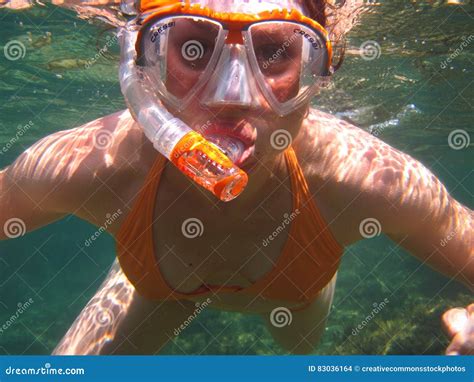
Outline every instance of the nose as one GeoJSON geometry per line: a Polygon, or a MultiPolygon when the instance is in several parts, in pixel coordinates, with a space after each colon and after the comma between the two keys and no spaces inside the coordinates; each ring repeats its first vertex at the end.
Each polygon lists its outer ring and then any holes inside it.
{"type": "Polygon", "coordinates": [[[237,106],[243,108],[256,108],[259,104],[259,96],[256,89],[257,84],[252,74],[246,50],[244,46],[239,44],[226,44],[223,49],[212,78],[204,91],[201,102],[208,107],[216,107],[230,105],[237,106]]]}

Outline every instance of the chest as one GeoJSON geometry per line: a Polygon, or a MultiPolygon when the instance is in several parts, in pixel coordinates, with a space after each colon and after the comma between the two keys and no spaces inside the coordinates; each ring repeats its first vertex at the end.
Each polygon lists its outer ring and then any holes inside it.
{"type": "Polygon", "coordinates": [[[184,195],[178,199],[166,184],[162,184],[157,192],[153,215],[153,244],[161,275],[170,287],[180,292],[188,293],[195,290],[203,284],[247,287],[263,277],[266,273],[271,271],[282,252],[287,241],[291,224],[282,224],[286,216],[292,212],[293,200],[290,185],[283,187],[266,199],[262,198],[261,204],[245,211],[235,212],[230,204],[216,204],[203,208],[192,203],[193,199],[184,195]],[[272,241],[267,239],[272,235],[272,241]],[[169,201],[176,201],[172,205],[169,201]]]}

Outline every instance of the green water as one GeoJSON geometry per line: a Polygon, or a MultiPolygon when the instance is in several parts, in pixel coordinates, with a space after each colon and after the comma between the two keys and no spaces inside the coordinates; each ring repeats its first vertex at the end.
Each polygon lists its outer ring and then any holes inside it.
{"type": "MultiPolygon", "coordinates": [[[[377,132],[380,139],[418,159],[438,176],[456,199],[472,208],[473,172],[472,145],[459,151],[448,146],[448,134],[455,129],[463,129],[472,137],[474,40],[443,69],[442,64],[472,33],[473,5],[453,6],[413,6],[401,1],[391,1],[366,18],[349,36],[349,54],[331,89],[314,101],[315,106],[352,121],[362,128],[377,132]],[[381,46],[381,57],[367,62],[353,52],[366,40],[376,40],[381,46]]],[[[125,107],[117,82],[118,48],[113,44],[107,56],[99,58],[87,71],[84,66],[113,35],[103,27],[75,18],[72,12],[53,7],[38,7],[29,11],[15,12],[0,10],[0,48],[12,40],[20,41],[26,49],[24,57],[13,61],[0,54],[0,147],[8,146],[8,150],[0,155],[0,167],[6,166],[35,141],[55,131],[72,128],[125,107]],[[22,134],[18,134],[30,120],[34,123],[22,134]],[[77,60],[66,62],[69,68],[61,69],[65,59],[77,60]],[[45,35],[51,31],[51,42],[45,35]]],[[[422,265],[387,239],[381,237],[361,242],[347,249],[339,274],[335,298],[326,332],[316,354],[442,354],[448,342],[441,329],[440,314],[448,308],[473,302],[466,288],[422,265]],[[351,333],[373,309],[373,304],[382,302],[386,297],[390,302],[354,337],[351,333]]],[[[114,242],[105,233],[89,247],[84,247],[84,240],[97,230],[93,226],[71,216],[20,238],[0,243],[0,327],[17,311],[18,305],[32,299],[30,306],[0,334],[0,354],[49,354],[103,279],[114,257],[114,242]]],[[[207,309],[165,349],[166,354],[285,354],[274,342],[258,317],[207,309]]]]}

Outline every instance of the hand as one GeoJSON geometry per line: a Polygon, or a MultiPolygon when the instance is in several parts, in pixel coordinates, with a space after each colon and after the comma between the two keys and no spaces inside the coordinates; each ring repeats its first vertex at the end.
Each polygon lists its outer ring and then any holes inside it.
{"type": "Polygon", "coordinates": [[[456,308],[448,310],[443,314],[442,319],[444,328],[451,338],[451,342],[446,351],[446,355],[474,355],[474,304],[470,304],[466,309],[462,308],[456,308]]]}

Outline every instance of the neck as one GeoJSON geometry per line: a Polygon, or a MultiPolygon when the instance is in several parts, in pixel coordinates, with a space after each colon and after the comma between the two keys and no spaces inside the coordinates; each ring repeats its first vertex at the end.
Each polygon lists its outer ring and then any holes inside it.
{"type": "Polygon", "coordinates": [[[223,202],[217,199],[210,193],[206,191],[180,172],[177,168],[170,164],[167,173],[167,181],[173,189],[182,190],[188,190],[186,193],[186,198],[191,198],[192,204],[197,206],[197,208],[212,208],[216,206],[222,213],[234,216],[245,216],[256,209],[272,192],[280,183],[281,175],[286,167],[283,150],[277,157],[267,162],[260,162],[250,171],[248,184],[243,192],[236,198],[229,202],[223,202]]]}

